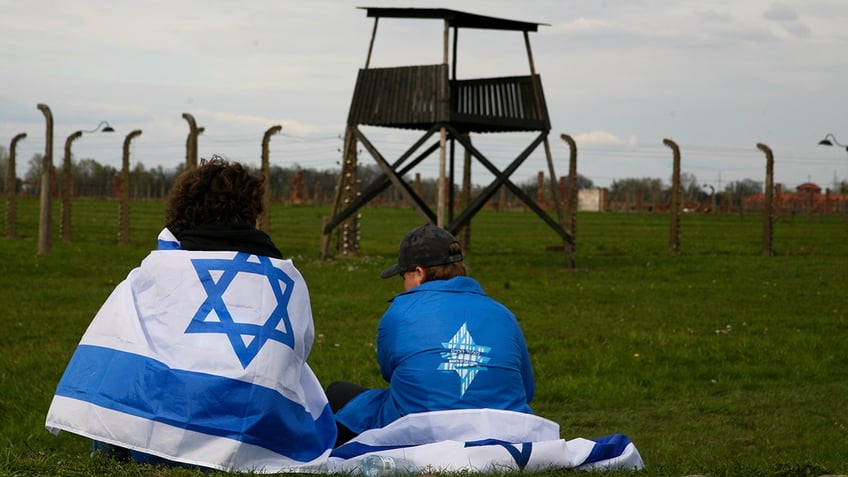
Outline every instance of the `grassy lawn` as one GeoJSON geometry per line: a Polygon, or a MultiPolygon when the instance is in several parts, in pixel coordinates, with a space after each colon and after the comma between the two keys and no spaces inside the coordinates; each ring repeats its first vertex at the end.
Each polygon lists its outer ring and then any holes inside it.
{"type": "MultiPolygon", "coordinates": [[[[559,423],[564,439],[626,433],[641,452],[647,467],[637,475],[800,476],[848,472],[848,220],[844,217],[780,216],[775,224],[773,257],[760,256],[762,218],[757,215],[689,215],[682,218],[680,257],[668,254],[670,217],[662,214],[579,214],[575,270],[568,269],[562,253],[545,249],[562,241],[530,211],[484,211],[474,219],[468,261],[473,275],[492,297],[508,306],[520,319],[533,359],[537,388],[534,412],[559,423]]],[[[73,243],[63,243],[55,226],[51,255],[37,256],[38,200],[18,200],[18,238],[0,241],[0,447],[0,475],[202,475],[187,470],[154,468],[88,458],[89,441],[64,432],[56,438],[43,429],[44,417],[58,379],[89,321],[116,284],[148,253],[162,225],[163,203],[135,201],[131,207],[131,246],[117,246],[118,202],[103,200],[74,202],[73,243]]],[[[382,386],[374,349],[376,326],[389,298],[402,289],[398,280],[379,280],[379,271],[393,263],[401,236],[420,221],[412,210],[367,208],[362,211],[360,257],[319,261],[320,225],[330,209],[274,204],[270,234],[285,255],[292,258],[309,283],[317,336],[310,363],[323,383],[341,379],[382,386]]]]}

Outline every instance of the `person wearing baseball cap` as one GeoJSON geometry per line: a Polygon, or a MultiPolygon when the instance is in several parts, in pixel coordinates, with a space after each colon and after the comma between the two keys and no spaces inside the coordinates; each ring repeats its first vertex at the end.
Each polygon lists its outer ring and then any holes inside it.
{"type": "Polygon", "coordinates": [[[523,333],[513,313],[503,305],[487,296],[478,282],[468,276],[468,268],[463,259],[462,246],[449,231],[431,224],[425,224],[408,232],[400,242],[397,262],[379,275],[385,279],[400,275],[405,290],[390,300],[390,305],[380,321],[377,334],[377,358],[382,376],[389,385],[385,388],[370,389],[344,381],[333,382],[327,388],[327,396],[334,413],[339,431],[338,446],[367,429],[382,427],[408,414],[457,409],[499,409],[533,414],[529,404],[534,396],[535,388],[529,354],[523,333]]]}
{"type": "Polygon", "coordinates": [[[452,234],[446,230],[431,224],[426,224],[408,232],[400,243],[397,263],[383,271],[380,275],[384,279],[399,275],[404,279],[405,291],[426,281],[426,269],[430,269],[430,279],[448,279],[457,276],[466,276],[468,271],[463,259],[462,248],[460,244],[452,234]]]}

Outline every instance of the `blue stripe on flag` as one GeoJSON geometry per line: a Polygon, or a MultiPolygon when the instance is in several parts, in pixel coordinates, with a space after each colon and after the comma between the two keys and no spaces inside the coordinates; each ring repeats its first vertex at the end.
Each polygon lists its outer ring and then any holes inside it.
{"type": "Polygon", "coordinates": [[[180,250],[181,248],[180,243],[178,242],[166,240],[158,239],[157,244],[157,250],[180,250]]]}
{"type": "Polygon", "coordinates": [[[161,362],[139,355],[91,345],[80,345],[73,356],[58,386],[56,394],[124,413],[205,434],[229,438],[265,448],[299,461],[311,461],[333,446],[336,433],[336,425],[328,404],[315,422],[302,405],[286,398],[273,389],[215,375],[171,369],[161,362]]]}
{"type": "MultiPolygon", "coordinates": [[[[534,446],[529,442],[517,444],[521,446],[521,450],[517,449],[514,444],[498,439],[485,439],[483,440],[465,442],[464,447],[499,446],[503,448],[511,455],[519,469],[523,469],[529,461],[534,446]]],[[[351,441],[333,449],[331,452],[330,457],[349,459],[365,454],[417,446],[404,444],[392,445],[370,445],[355,441],[351,441]]]]}
{"type": "Polygon", "coordinates": [[[411,446],[403,444],[393,445],[370,445],[355,441],[351,441],[333,449],[331,452],[330,457],[336,457],[344,459],[348,459],[370,453],[397,449],[409,447],[411,446]]]}
{"type": "Polygon", "coordinates": [[[497,439],[485,439],[483,440],[466,442],[464,447],[475,447],[491,445],[498,445],[503,447],[514,459],[519,469],[523,469],[529,461],[532,451],[532,443],[530,442],[520,443],[521,447],[520,452],[514,445],[518,445],[497,439]]]}
{"type": "Polygon", "coordinates": [[[627,436],[622,434],[614,434],[590,439],[596,443],[584,463],[590,463],[620,457],[627,447],[631,442],[627,436]]]}

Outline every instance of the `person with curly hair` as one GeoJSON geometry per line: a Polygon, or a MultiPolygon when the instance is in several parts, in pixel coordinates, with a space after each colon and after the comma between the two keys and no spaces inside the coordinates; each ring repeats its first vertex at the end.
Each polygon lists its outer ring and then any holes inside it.
{"type": "Polygon", "coordinates": [[[315,335],[307,284],[291,260],[285,260],[269,236],[255,227],[262,210],[262,178],[252,175],[246,167],[216,156],[180,174],[167,200],[165,228],[159,235],[157,247],[117,286],[91,322],[58,385],[47,416],[46,427],[57,434],[61,429],[93,439],[93,454],[146,463],[232,471],[313,472],[324,467],[338,432],[325,393],[307,361],[315,335]]]}
{"type": "Polygon", "coordinates": [[[178,177],[167,199],[166,228],[176,239],[183,250],[232,250],[279,258],[283,257],[266,233],[256,229],[257,221],[263,210],[262,199],[262,179],[251,175],[245,167],[238,163],[231,164],[218,156],[213,156],[211,160],[202,162],[200,167],[185,172],[178,177]]]}

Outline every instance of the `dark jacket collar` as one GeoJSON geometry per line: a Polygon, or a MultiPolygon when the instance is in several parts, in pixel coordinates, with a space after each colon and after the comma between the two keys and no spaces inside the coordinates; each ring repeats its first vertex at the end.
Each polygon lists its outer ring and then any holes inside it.
{"type": "Polygon", "coordinates": [[[180,242],[180,248],[184,250],[203,251],[235,251],[275,258],[283,258],[281,253],[267,234],[253,227],[247,225],[227,224],[208,224],[184,231],[177,237],[180,242]]]}

